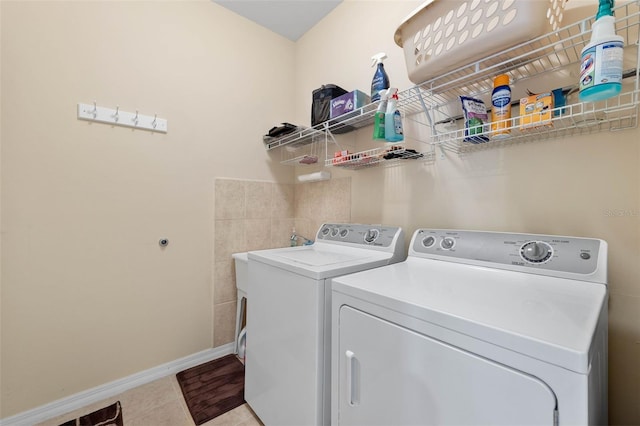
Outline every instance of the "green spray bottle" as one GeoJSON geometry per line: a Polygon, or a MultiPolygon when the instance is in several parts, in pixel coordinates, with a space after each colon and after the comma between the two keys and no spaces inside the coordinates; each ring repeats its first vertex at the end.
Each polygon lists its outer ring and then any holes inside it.
{"type": "Polygon", "coordinates": [[[387,102],[388,90],[380,90],[379,93],[380,99],[378,107],[374,116],[374,123],[373,140],[379,140],[386,141],[385,136],[385,117],[387,102]]]}

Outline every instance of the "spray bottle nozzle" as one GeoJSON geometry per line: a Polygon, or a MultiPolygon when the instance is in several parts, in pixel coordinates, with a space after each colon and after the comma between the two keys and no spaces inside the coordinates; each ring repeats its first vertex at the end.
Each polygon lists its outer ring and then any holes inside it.
{"type": "Polygon", "coordinates": [[[382,63],[387,57],[386,53],[382,52],[371,57],[372,61],[372,67],[376,66],[378,63],[382,63]]]}
{"type": "Polygon", "coordinates": [[[613,16],[614,14],[612,10],[614,8],[614,4],[615,0],[599,0],[599,3],[598,12],[596,16],[596,20],[604,16],[613,16]]]}

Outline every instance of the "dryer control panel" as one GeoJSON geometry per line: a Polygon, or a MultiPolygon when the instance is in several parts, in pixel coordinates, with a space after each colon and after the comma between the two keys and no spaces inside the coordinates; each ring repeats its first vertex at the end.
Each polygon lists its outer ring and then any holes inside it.
{"type": "Polygon", "coordinates": [[[350,224],[328,223],[320,227],[316,236],[316,241],[323,241],[329,243],[333,242],[338,243],[345,243],[378,247],[393,247],[398,243],[398,239],[402,232],[401,227],[361,224],[350,224]]]}
{"type": "Polygon", "coordinates": [[[412,238],[409,255],[491,267],[537,273],[548,275],[573,277],[576,273],[582,279],[593,274],[606,283],[606,268],[607,246],[605,241],[597,239],[548,235],[474,231],[443,229],[418,229],[412,238]]]}

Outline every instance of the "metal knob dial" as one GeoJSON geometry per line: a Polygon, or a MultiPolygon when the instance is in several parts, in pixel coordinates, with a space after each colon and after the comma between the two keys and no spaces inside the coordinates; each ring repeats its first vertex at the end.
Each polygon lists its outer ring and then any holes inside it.
{"type": "Polygon", "coordinates": [[[544,242],[538,241],[531,241],[526,243],[520,248],[520,253],[523,259],[529,262],[534,263],[541,263],[547,261],[551,257],[552,253],[552,249],[550,245],[544,242]]]}
{"type": "Polygon", "coordinates": [[[379,230],[375,229],[368,229],[364,237],[364,241],[367,243],[372,243],[378,238],[379,234],[379,230]]]}
{"type": "Polygon", "coordinates": [[[454,239],[449,237],[445,237],[441,242],[441,247],[446,250],[449,250],[453,248],[455,244],[455,240],[454,239]]]}
{"type": "Polygon", "coordinates": [[[435,243],[436,239],[432,236],[428,236],[422,240],[422,245],[426,248],[432,247],[435,243]]]}

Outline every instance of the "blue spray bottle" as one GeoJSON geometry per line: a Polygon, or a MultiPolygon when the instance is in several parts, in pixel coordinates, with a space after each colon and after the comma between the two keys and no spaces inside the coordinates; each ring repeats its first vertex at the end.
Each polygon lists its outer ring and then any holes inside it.
{"type": "Polygon", "coordinates": [[[390,85],[389,79],[387,74],[384,68],[383,61],[388,56],[384,53],[378,53],[372,57],[372,67],[376,65],[376,70],[374,74],[371,86],[371,102],[377,102],[380,98],[380,91],[388,89],[390,85]]]}
{"type": "Polygon", "coordinates": [[[397,106],[398,99],[397,88],[390,88],[387,92],[388,98],[384,124],[385,124],[385,140],[388,142],[398,142],[404,140],[402,121],[401,114],[397,106]]]}
{"type": "Polygon", "coordinates": [[[595,22],[592,27],[592,34],[590,42],[582,50],[579,89],[579,100],[591,102],[603,100],[616,95],[621,91],[622,82],[624,38],[615,34],[615,19],[613,15],[614,0],[600,0],[595,22]]]}

